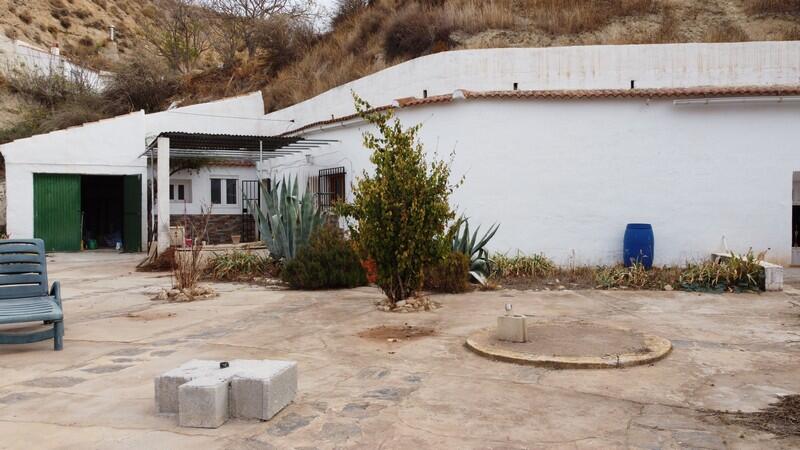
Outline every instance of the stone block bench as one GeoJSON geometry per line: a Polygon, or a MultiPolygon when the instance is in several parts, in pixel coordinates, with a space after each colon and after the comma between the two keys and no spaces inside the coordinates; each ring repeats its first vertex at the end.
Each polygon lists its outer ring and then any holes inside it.
{"type": "Polygon", "coordinates": [[[297,390],[297,363],[290,361],[264,360],[234,360],[229,362],[229,366],[222,368],[219,361],[199,360],[191,360],[178,368],[165,373],[155,379],[155,391],[156,411],[160,414],[177,414],[180,427],[217,428],[227,421],[228,417],[251,419],[268,420],[293,401],[297,390]]]}

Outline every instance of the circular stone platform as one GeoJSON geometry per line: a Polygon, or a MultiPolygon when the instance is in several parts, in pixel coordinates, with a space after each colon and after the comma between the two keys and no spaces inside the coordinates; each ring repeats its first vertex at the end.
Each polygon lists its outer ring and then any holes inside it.
{"type": "Polygon", "coordinates": [[[649,335],[630,330],[580,322],[560,323],[544,323],[530,323],[527,328],[528,342],[516,343],[498,340],[495,336],[495,328],[481,330],[469,336],[466,342],[467,347],[479,354],[494,359],[522,364],[563,369],[594,369],[627,367],[655,362],[665,357],[671,350],[672,346],[670,341],[659,336],[649,335]]]}

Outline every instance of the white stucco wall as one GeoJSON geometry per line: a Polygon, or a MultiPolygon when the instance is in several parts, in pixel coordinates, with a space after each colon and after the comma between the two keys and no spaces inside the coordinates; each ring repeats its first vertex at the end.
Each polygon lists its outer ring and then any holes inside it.
{"type": "Polygon", "coordinates": [[[185,170],[177,172],[171,176],[171,182],[190,180],[192,189],[191,202],[172,201],[170,205],[171,215],[196,214],[201,214],[202,210],[218,215],[233,214],[242,214],[242,203],[241,180],[258,180],[256,167],[239,167],[219,166],[215,165],[192,171],[185,170]],[[224,204],[212,205],[210,178],[237,179],[237,203],[233,205],[224,204]]]}
{"type": "Polygon", "coordinates": [[[48,74],[53,73],[59,73],[68,78],[82,79],[91,87],[101,89],[106,85],[102,73],[72,63],[62,56],[51,53],[51,51],[20,40],[10,39],[0,33],[0,71],[4,71],[17,69],[48,74]]]}
{"type": "MultiPolygon", "coordinates": [[[[454,150],[453,178],[465,177],[465,184],[452,196],[452,204],[476,225],[502,224],[490,247],[497,252],[542,252],[564,265],[574,255],[577,264],[609,264],[621,261],[622,239],[627,222],[653,223],[656,241],[655,264],[675,264],[708,256],[710,252],[722,249],[724,237],[730,249],[738,251],[769,249],[768,260],[788,264],[791,251],[792,172],[800,170],[800,103],[756,105],[751,104],[675,106],[670,100],[622,100],[542,101],[467,100],[449,104],[404,109],[397,112],[405,124],[423,123],[421,138],[427,149],[445,158],[454,150]]],[[[368,152],[361,147],[361,133],[368,128],[362,122],[308,134],[309,138],[337,139],[341,141],[314,153],[314,167],[306,167],[302,157],[272,159],[265,171],[274,177],[287,172],[314,174],[322,167],[346,166],[349,196],[352,178],[370,167],[368,152]]]]}
{"type": "Polygon", "coordinates": [[[288,127],[286,122],[265,123],[270,133],[277,134],[304,124],[351,114],[354,110],[351,92],[355,92],[376,106],[390,104],[398,98],[423,96],[423,90],[428,90],[428,95],[449,94],[458,89],[482,91],[491,90],[511,90],[516,82],[520,90],[597,89],[628,89],[633,79],[637,88],[770,85],[777,84],[793,85],[800,82],[800,41],[787,42],[749,42],[745,43],[596,46],[462,50],[424,56],[389,68],[330,90],[309,100],[267,115],[272,120],[295,120],[295,126],[288,127]]]}
{"type": "MultiPolygon", "coordinates": [[[[146,160],[138,157],[142,153],[145,124],[143,111],[19,140],[0,146],[0,152],[4,156],[6,164],[7,216],[7,228],[10,235],[16,238],[33,238],[33,173],[52,173],[98,175],[142,175],[142,211],[146,209],[146,160]]],[[[146,242],[146,221],[143,213],[142,228],[142,242],[146,242]]]]}
{"type": "Polygon", "coordinates": [[[259,135],[265,132],[265,125],[270,122],[264,118],[264,107],[262,94],[258,92],[252,93],[211,102],[176,108],[166,111],[146,115],[146,134],[149,140],[162,132],[176,131],[187,132],[232,134],[251,135],[259,135]]]}

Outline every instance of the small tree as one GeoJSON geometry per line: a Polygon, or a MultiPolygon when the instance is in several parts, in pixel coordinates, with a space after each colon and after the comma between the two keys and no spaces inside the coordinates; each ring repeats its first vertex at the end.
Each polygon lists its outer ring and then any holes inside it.
{"type": "Polygon", "coordinates": [[[393,303],[412,296],[420,287],[424,278],[424,268],[431,266],[447,254],[449,243],[443,237],[448,222],[454,218],[448,200],[455,187],[449,183],[450,169],[446,161],[426,162],[424,149],[417,137],[421,125],[404,128],[398,119],[392,120],[392,112],[374,112],[367,102],[354,95],[356,108],[359,115],[378,129],[377,135],[368,132],[364,134],[364,146],[373,152],[369,159],[375,166],[374,174],[370,175],[365,171],[354,185],[354,203],[339,206],[340,213],[356,220],[350,227],[352,236],[361,249],[376,261],[378,272],[377,283],[393,303]]]}

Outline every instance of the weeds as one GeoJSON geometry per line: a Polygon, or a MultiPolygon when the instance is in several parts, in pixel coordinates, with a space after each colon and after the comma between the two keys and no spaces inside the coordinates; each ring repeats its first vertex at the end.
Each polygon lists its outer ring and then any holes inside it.
{"type": "Polygon", "coordinates": [[[273,266],[269,259],[256,253],[237,250],[230,252],[215,254],[209,259],[207,268],[209,276],[214,280],[223,281],[236,281],[249,280],[269,274],[273,266]]]}
{"type": "Polygon", "coordinates": [[[717,259],[693,264],[688,264],[681,274],[679,281],[682,289],[692,291],[740,292],[747,291],[758,291],[764,286],[764,274],[759,262],[764,259],[765,252],[755,254],[751,250],[743,255],[732,254],[732,257],[724,260],[717,259]]]}
{"type": "Polygon", "coordinates": [[[496,255],[491,259],[492,276],[496,278],[543,277],[552,274],[556,268],[555,264],[543,254],[525,255],[518,252],[515,256],[500,255],[496,255]]]}

